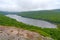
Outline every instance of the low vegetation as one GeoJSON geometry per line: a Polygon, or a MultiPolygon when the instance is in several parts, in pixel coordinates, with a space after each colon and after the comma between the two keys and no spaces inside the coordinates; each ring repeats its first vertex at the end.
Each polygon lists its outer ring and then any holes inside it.
{"type": "Polygon", "coordinates": [[[48,34],[53,38],[57,40],[60,40],[60,17],[59,19],[60,15],[60,11],[59,13],[60,10],[45,10],[47,11],[43,10],[45,11],[35,11],[23,12],[19,13],[18,15],[25,17],[36,19],[41,20],[43,20],[56,24],[58,28],[56,29],[48,28],[38,29],[36,30],[41,30],[46,33],[48,34]]]}
{"type": "Polygon", "coordinates": [[[16,14],[24,17],[26,17],[36,19],[43,20],[56,24],[60,29],[60,17],[59,19],[60,15],[60,12],[55,10],[47,10],[49,11],[45,10],[47,11],[34,11],[26,12],[22,12],[18,14],[16,14]]]}
{"type": "Polygon", "coordinates": [[[54,11],[31,11],[29,12],[22,12],[18,14],[25,17],[27,17],[37,19],[39,19],[49,21],[56,23],[60,23],[60,17],[59,19],[60,15],[60,12],[54,11]]]}
{"type": "Polygon", "coordinates": [[[51,37],[57,40],[59,40],[60,38],[60,29],[56,28],[58,29],[46,28],[40,28],[35,26],[29,25],[27,25],[21,22],[18,22],[14,19],[12,19],[3,15],[0,15],[0,25],[7,26],[13,26],[27,30],[38,32],[40,34],[47,37],[51,37]]]}

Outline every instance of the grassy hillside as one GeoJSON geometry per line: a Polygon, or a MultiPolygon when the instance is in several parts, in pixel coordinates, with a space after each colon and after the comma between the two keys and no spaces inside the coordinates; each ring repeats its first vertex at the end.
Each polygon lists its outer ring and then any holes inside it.
{"type": "Polygon", "coordinates": [[[60,23],[60,17],[59,19],[60,15],[60,12],[54,11],[33,11],[29,12],[21,12],[19,15],[26,17],[28,17],[36,19],[42,19],[48,21],[55,22],[56,23],[60,23]]]}
{"type": "Polygon", "coordinates": [[[28,30],[37,32],[42,35],[44,36],[51,37],[57,40],[59,40],[60,38],[60,29],[55,29],[47,28],[43,28],[43,29],[35,26],[29,25],[27,25],[21,22],[18,22],[14,19],[12,19],[3,15],[0,15],[0,25],[9,26],[14,26],[20,28],[22,28],[28,30]]]}
{"type": "Polygon", "coordinates": [[[36,11],[24,12],[19,13],[18,15],[25,17],[27,17],[35,19],[43,20],[48,21],[52,23],[54,23],[58,25],[59,28],[60,26],[60,12],[59,11],[51,10],[46,11],[48,10],[44,11],[36,11]]]}
{"type": "MultiPolygon", "coordinates": [[[[7,26],[15,26],[16,27],[25,29],[35,31],[38,29],[42,29],[34,26],[27,25],[21,22],[18,22],[14,19],[12,19],[3,15],[0,15],[0,25],[7,26]]],[[[42,30],[41,33],[42,35],[47,36],[49,35],[44,32],[42,30]],[[42,33],[42,31],[44,33],[43,35],[42,33]]]]}

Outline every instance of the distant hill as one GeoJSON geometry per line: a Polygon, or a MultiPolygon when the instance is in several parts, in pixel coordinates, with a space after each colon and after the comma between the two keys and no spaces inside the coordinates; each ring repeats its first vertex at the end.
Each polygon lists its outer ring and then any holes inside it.
{"type": "Polygon", "coordinates": [[[3,15],[12,14],[16,14],[21,12],[12,12],[4,11],[0,11],[0,14],[5,14],[3,15]]]}
{"type": "Polygon", "coordinates": [[[0,14],[5,14],[3,15],[10,14],[16,14],[24,17],[28,17],[31,18],[44,20],[52,22],[60,23],[60,17],[59,19],[60,15],[60,9],[56,9],[54,10],[43,10],[35,11],[31,11],[19,12],[12,12],[4,11],[0,11],[0,14]]]}
{"type": "Polygon", "coordinates": [[[36,11],[32,11],[20,12],[18,15],[25,17],[27,17],[35,19],[44,20],[57,23],[60,23],[60,17],[59,19],[60,15],[60,9],[55,9],[57,10],[46,10],[36,11]]]}
{"type": "Polygon", "coordinates": [[[25,13],[31,13],[35,12],[33,13],[42,12],[48,12],[52,11],[56,12],[60,12],[60,9],[56,9],[54,10],[43,10],[33,11],[29,11],[17,12],[12,12],[4,11],[0,11],[0,14],[6,14],[4,15],[9,14],[14,14],[25,13]]]}
{"type": "Polygon", "coordinates": [[[53,10],[56,11],[60,12],[60,9],[55,9],[57,10],[53,10]]]}

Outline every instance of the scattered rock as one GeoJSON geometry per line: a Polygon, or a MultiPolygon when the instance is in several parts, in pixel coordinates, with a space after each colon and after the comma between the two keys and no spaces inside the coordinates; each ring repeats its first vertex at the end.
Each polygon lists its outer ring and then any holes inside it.
{"type": "Polygon", "coordinates": [[[51,38],[45,37],[35,32],[33,32],[26,30],[21,29],[13,27],[0,26],[0,40],[54,40],[51,38]]]}

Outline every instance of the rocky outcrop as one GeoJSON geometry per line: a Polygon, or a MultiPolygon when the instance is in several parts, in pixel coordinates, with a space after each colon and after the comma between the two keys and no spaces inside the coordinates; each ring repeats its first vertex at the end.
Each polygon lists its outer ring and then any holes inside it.
{"type": "Polygon", "coordinates": [[[30,31],[21,29],[20,28],[10,27],[4,26],[0,26],[0,40],[54,40],[51,38],[45,37],[35,32],[30,31]]]}

